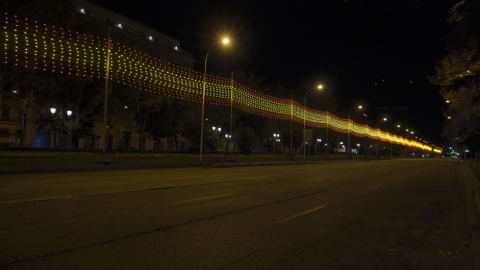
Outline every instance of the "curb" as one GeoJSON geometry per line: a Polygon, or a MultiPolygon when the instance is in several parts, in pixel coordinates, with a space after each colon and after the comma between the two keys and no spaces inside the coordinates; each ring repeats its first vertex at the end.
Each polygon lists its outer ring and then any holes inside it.
{"type": "Polygon", "coordinates": [[[472,245],[473,253],[476,269],[480,269],[480,223],[480,181],[470,168],[463,161],[461,165],[463,169],[463,171],[465,188],[466,192],[466,203],[468,215],[468,219],[470,224],[472,235],[472,245]]]}
{"type": "Polygon", "coordinates": [[[65,165],[43,166],[14,166],[0,167],[0,174],[12,174],[35,173],[67,172],[90,171],[122,170],[148,169],[161,168],[172,168],[195,167],[204,167],[206,163],[198,162],[193,163],[169,163],[147,164],[103,164],[81,165],[65,165]]]}
{"type": "Polygon", "coordinates": [[[317,164],[340,163],[363,162],[367,160],[361,159],[358,159],[354,160],[338,160],[332,161],[334,160],[306,161],[290,161],[282,162],[284,161],[270,162],[248,162],[239,163],[235,162],[223,163],[215,163],[208,167],[209,168],[223,168],[240,167],[261,166],[265,166],[288,165],[292,165],[313,164],[317,164]]]}
{"type": "Polygon", "coordinates": [[[5,174],[15,174],[38,173],[67,172],[94,171],[123,170],[149,169],[168,168],[202,167],[206,169],[215,168],[245,167],[254,166],[265,166],[288,165],[313,164],[341,163],[360,162],[369,161],[364,159],[353,159],[351,160],[329,160],[307,161],[285,161],[263,162],[246,162],[238,163],[236,162],[220,163],[192,162],[188,163],[167,163],[145,164],[102,164],[80,165],[63,165],[41,166],[0,166],[0,175],[5,174]]]}

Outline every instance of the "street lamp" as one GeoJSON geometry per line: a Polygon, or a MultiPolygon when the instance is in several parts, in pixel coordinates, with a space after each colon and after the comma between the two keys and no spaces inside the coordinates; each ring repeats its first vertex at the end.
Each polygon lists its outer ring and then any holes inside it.
{"type": "MultiPolygon", "coordinates": [[[[304,100],[304,109],[303,107],[304,115],[304,119],[303,140],[304,155],[304,159],[305,161],[305,157],[306,141],[305,126],[306,122],[306,118],[305,114],[306,110],[306,98],[308,93],[313,89],[316,89],[314,88],[310,88],[305,95],[304,100]]],[[[319,90],[323,88],[323,86],[318,84],[317,89],[319,89],[319,90]]]]}
{"type": "MultiPolygon", "coordinates": [[[[390,141],[391,147],[391,157],[393,157],[393,152],[392,141],[390,141]]],[[[393,126],[391,129],[391,133],[393,134],[393,128],[394,130],[393,126]]],[[[402,125],[397,125],[397,128],[400,128],[401,126],[402,125]]]]}
{"type": "Polygon", "coordinates": [[[214,132],[216,135],[216,151],[218,151],[218,145],[219,135],[221,131],[221,128],[216,128],[214,125],[212,128],[214,132]]]}
{"type": "Polygon", "coordinates": [[[319,153],[317,151],[317,146],[322,140],[317,138],[317,143],[315,145],[315,154],[319,153]]]}
{"type": "MultiPolygon", "coordinates": [[[[51,121],[52,127],[54,131],[54,147],[56,147],[57,142],[56,135],[55,120],[59,118],[60,119],[64,120],[63,117],[63,111],[61,110],[60,109],[58,113],[55,112],[57,112],[56,108],[51,107],[50,110],[52,116],[51,121]]],[[[67,116],[68,118],[71,116],[72,112],[71,110],[67,110],[67,116]]]]}
{"type": "MultiPolygon", "coordinates": [[[[351,110],[352,110],[357,107],[353,107],[349,110],[348,115],[348,121],[349,119],[348,128],[348,133],[347,138],[348,136],[347,143],[347,159],[350,159],[350,143],[349,139],[350,131],[351,122],[350,115],[351,110]]],[[[361,104],[360,106],[358,106],[359,109],[363,109],[362,108],[361,104]]]]}
{"type": "MultiPolygon", "coordinates": [[[[378,120],[376,121],[377,135],[377,139],[376,150],[377,158],[380,158],[379,151],[379,133],[378,120]]],[[[387,118],[383,118],[383,121],[387,121],[387,118]]]]}
{"type": "MultiPolygon", "coordinates": [[[[203,81],[203,85],[202,104],[201,125],[201,133],[200,152],[200,161],[202,161],[203,138],[203,134],[204,116],[205,94],[206,78],[207,61],[209,53],[213,47],[221,43],[219,42],[215,43],[209,48],[205,58],[205,63],[203,81]]],[[[226,38],[223,39],[223,44],[226,44],[230,41],[226,38]]]]}
{"type": "Polygon", "coordinates": [[[275,152],[275,142],[279,142],[280,140],[279,138],[280,134],[273,134],[274,139],[272,140],[273,142],[273,152],[275,152]]]}

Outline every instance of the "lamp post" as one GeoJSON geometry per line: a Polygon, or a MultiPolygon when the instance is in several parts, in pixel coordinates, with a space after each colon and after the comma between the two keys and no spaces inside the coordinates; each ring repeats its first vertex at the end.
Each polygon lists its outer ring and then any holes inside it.
{"type": "Polygon", "coordinates": [[[273,152],[275,152],[275,142],[279,142],[280,141],[279,138],[280,134],[273,134],[273,138],[274,137],[272,141],[273,143],[273,152]]]}
{"type": "Polygon", "coordinates": [[[225,139],[228,139],[229,143],[228,145],[230,146],[231,135],[227,134],[225,134],[225,139]]]}
{"type": "MultiPolygon", "coordinates": [[[[377,134],[377,138],[376,151],[377,159],[381,158],[380,157],[379,152],[379,129],[378,124],[380,119],[376,121],[377,134]]],[[[387,118],[383,118],[383,121],[387,121],[387,118]]]]}
{"type": "Polygon", "coordinates": [[[317,138],[317,141],[315,145],[315,154],[316,156],[318,152],[317,151],[317,146],[322,140],[317,138]]]}
{"type": "MultiPolygon", "coordinates": [[[[201,133],[200,152],[200,161],[202,161],[203,140],[203,133],[204,119],[204,115],[205,95],[206,77],[207,61],[209,53],[213,47],[221,43],[219,41],[218,43],[214,43],[209,49],[206,55],[205,59],[205,63],[203,81],[203,85],[202,104],[201,123],[201,133]]],[[[227,44],[229,41],[226,37],[222,42],[224,43],[222,44],[227,44]]]]}
{"type": "MultiPolygon", "coordinates": [[[[357,107],[353,107],[349,110],[348,115],[348,121],[349,119],[348,128],[348,133],[347,138],[348,136],[347,143],[347,159],[350,159],[350,143],[349,139],[351,123],[350,115],[351,111],[352,110],[357,107]]],[[[362,108],[361,104],[360,106],[358,106],[359,109],[363,109],[362,108]]]]}
{"type": "MultiPolygon", "coordinates": [[[[391,148],[391,157],[393,157],[392,140],[391,142],[390,140],[391,148]]],[[[393,133],[393,128],[394,130],[393,126],[391,129],[391,133],[393,133]]],[[[395,126],[398,128],[399,128],[402,126],[400,125],[395,126]]]]}
{"type": "Polygon", "coordinates": [[[214,132],[216,135],[216,151],[218,151],[218,145],[219,135],[221,131],[221,128],[216,128],[214,125],[212,128],[214,132]]]}
{"type": "MultiPolygon", "coordinates": [[[[57,145],[56,131],[55,124],[55,120],[59,118],[60,119],[64,120],[63,117],[63,111],[61,110],[56,114],[57,111],[56,108],[51,107],[50,110],[52,116],[51,121],[52,121],[52,125],[54,132],[54,147],[58,146],[57,145]]],[[[72,114],[72,112],[71,110],[67,110],[67,115],[68,119],[72,114]]],[[[65,124],[65,121],[64,122],[65,124]]]]}
{"type": "MultiPolygon", "coordinates": [[[[305,156],[306,136],[305,132],[306,120],[306,100],[307,94],[312,90],[316,88],[310,88],[306,93],[304,99],[304,109],[303,107],[304,121],[303,138],[304,157],[304,161],[306,157],[305,156]]],[[[323,86],[318,84],[317,89],[322,89],[323,86]]]]}

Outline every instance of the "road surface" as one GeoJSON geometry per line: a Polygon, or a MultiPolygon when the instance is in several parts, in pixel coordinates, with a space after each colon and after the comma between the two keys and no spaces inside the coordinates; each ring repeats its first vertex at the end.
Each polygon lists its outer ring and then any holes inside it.
{"type": "Polygon", "coordinates": [[[439,159],[399,160],[328,164],[252,167],[212,169],[192,168],[12,175],[0,175],[0,269],[276,269],[474,269],[470,232],[465,204],[465,189],[458,161],[439,159]]]}

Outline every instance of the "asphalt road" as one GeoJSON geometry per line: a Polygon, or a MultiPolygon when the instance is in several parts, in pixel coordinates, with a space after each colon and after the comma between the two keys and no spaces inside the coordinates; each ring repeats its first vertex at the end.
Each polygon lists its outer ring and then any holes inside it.
{"type": "Polygon", "coordinates": [[[465,199],[465,189],[458,161],[439,159],[417,159],[331,164],[252,167],[213,169],[192,168],[15,175],[0,175],[0,269],[323,269],[474,269],[474,265],[465,199]]]}

